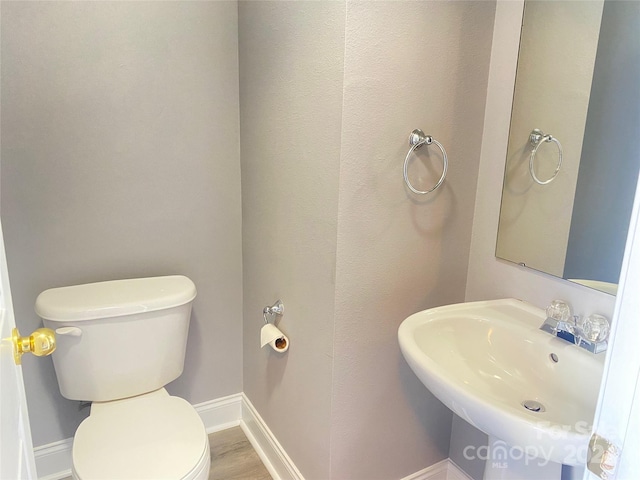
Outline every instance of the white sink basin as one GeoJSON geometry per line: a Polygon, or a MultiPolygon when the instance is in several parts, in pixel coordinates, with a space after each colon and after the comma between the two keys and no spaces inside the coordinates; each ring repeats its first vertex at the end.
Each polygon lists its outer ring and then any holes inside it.
{"type": "Polygon", "coordinates": [[[519,300],[508,299],[450,305],[423,311],[410,316],[400,325],[398,334],[401,350],[411,368],[429,390],[455,413],[482,431],[539,458],[569,465],[584,465],[603,370],[604,354],[595,355],[540,330],[546,316],[544,311],[519,300]],[[535,412],[523,407],[522,402],[530,400],[544,405],[544,411],[535,412]],[[552,358],[552,354],[558,358],[556,363],[552,358]]]}

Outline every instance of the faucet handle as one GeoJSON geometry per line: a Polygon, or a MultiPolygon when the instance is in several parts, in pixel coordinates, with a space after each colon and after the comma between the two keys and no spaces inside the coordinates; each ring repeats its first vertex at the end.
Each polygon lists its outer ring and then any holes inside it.
{"type": "Polygon", "coordinates": [[[572,316],[571,313],[571,309],[567,302],[563,300],[553,300],[550,305],[546,309],[546,314],[548,318],[551,318],[559,322],[570,322],[572,316]]]}
{"type": "Polygon", "coordinates": [[[596,343],[605,341],[608,337],[610,329],[610,325],[607,318],[598,314],[592,314],[587,317],[583,318],[579,326],[581,337],[589,342],[596,343]]]}

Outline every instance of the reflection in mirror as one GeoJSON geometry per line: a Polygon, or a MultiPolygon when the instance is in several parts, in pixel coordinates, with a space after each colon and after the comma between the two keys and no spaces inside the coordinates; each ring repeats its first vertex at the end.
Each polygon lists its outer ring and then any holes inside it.
{"type": "Polygon", "coordinates": [[[637,142],[640,122],[640,2],[587,0],[571,2],[526,1],[517,70],[496,251],[498,257],[614,294],[617,287],[640,164],[637,142]],[[531,138],[534,128],[544,132],[537,145],[531,138]],[[561,168],[553,178],[561,159],[561,168]]]}

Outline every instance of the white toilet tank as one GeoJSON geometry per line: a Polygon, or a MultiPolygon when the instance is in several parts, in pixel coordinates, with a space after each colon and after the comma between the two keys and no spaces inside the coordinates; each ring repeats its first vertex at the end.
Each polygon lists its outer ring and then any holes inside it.
{"type": "Polygon", "coordinates": [[[63,396],[71,400],[108,401],[138,395],[159,389],[178,377],[183,370],[191,308],[196,292],[195,284],[186,276],[169,276],[111,281],[51,289],[43,292],[38,296],[35,306],[36,313],[43,319],[45,326],[56,331],[57,348],[52,356],[60,390],[63,396]]]}

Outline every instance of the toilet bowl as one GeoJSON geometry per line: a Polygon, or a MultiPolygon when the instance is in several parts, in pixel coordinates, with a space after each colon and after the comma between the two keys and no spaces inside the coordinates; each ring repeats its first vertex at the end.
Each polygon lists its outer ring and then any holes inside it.
{"type": "Polygon", "coordinates": [[[169,396],[164,388],[151,393],[118,401],[94,403],[91,408],[91,415],[79,426],[74,437],[72,457],[74,478],[81,479],[128,480],[163,479],[199,480],[208,478],[210,463],[209,443],[201,419],[190,404],[181,398],[169,396]]]}
{"type": "Polygon", "coordinates": [[[41,293],[36,302],[36,311],[47,327],[56,330],[58,348],[52,357],[61,393],[68,399],[92,401],[90,415],[79,426],[74,436],[72,455],[72,476],[81,480],[203,480],[208,478],[210,463],[208,438],[203,423],[194,408],[184,399],[169,395],[163,386],[182,374],[191,306],[197,292],[192,281],[182,275],[104,282],[51,289],[41,293]]]}

